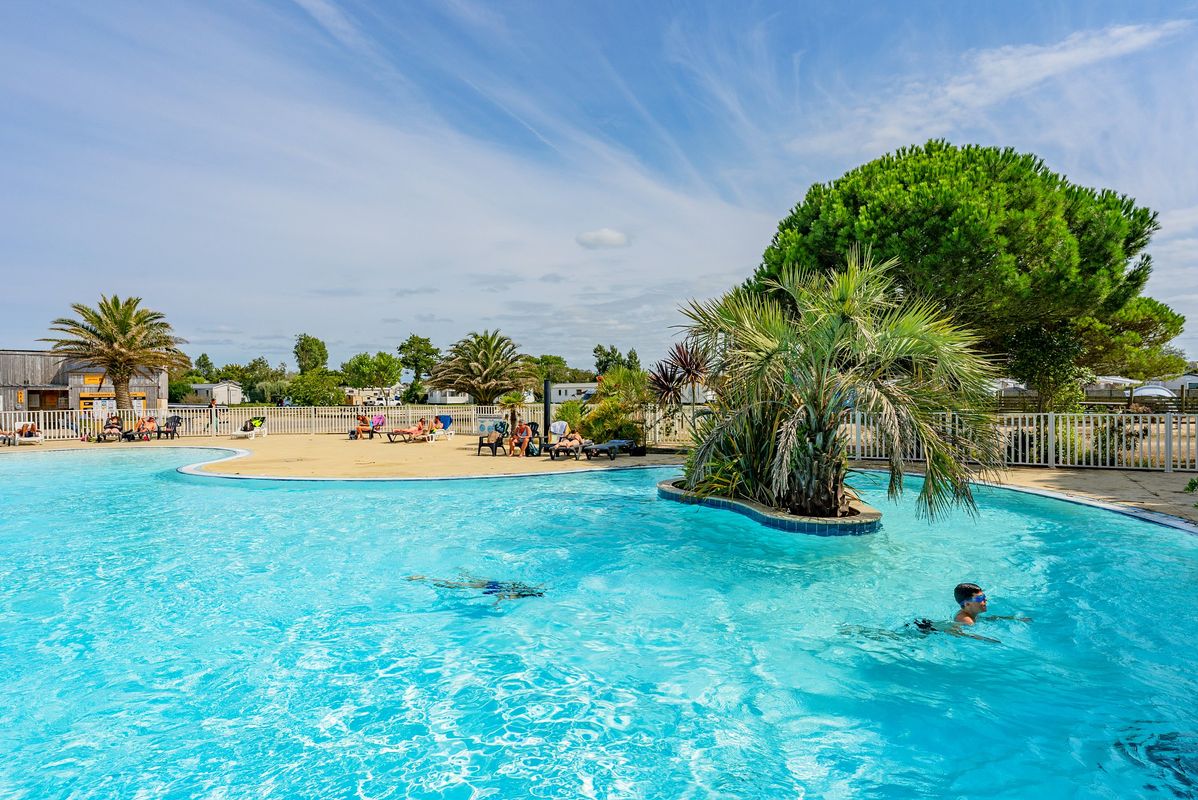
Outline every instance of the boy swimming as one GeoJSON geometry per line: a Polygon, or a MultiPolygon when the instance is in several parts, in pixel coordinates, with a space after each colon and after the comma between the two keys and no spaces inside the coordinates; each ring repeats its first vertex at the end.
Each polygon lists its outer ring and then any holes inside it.
{"type": "Polygon", "coordinates": [[[974,625],[979,615],[986,612],[988,607],[987,598],[982,588],[975,583],[959,583],[954,590],[954,597],[960,608],[954,618],[955,622],[965,625],[974,625]]]}
{"type": "Polygon", "coordinates": [[[501,600],[519,599],[533,597],[543,597],[545,593],[540,585],[533,586],[520,582],[473,579],[461,581],[428,578],[422,575],[412,575],[405,579],[411,581],[427,581],[433,585],[442,588],[465,589],[480,589],[483,595],[495,596],[497,605],[501,600]]]}

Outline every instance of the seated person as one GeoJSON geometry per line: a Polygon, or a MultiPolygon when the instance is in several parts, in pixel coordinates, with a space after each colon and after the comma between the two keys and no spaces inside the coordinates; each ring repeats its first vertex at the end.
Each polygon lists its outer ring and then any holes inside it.
{"type": "Polygon", "coordinates": [[[357,439],[361,440],[367,437],[365,435],[372,432],[373,428],[372,424],[364,414],[359,414],[357,417],[355,430],[357,439]]]}
{"type": "Polygon", "coordinates": [[[530,441],[532,437],[532,430],[524,420],[520,420],[515,427],[511,440],[511,446],[508,455],[511,456],[523,457],[530,441]]]}
{"type": "Polygon", "coordinates": [[[252,419],[247,419],[247,420],[240,429],[241,431],[245,432],[249,432],[255,430],[255,426],[252,419]]]}
{"type": "Polygon", "coordinates": [[[439,416],[434,417],[432,425],[431,430],[435,431],[444,429],[444,424],[439,416]]]}
{"type": "Polygon", "coordinates": [[[122,432],[123,427],[120,417],[115,414],[111,414],[107,418],[103,428],[105,432],[113,431],[118,433],[122,432]]]}
{"type": "Polygon", "coordinates": [[[24,438],[31,438],[36,436],[40,433],[37,424],[32,422],[29,422],[21,425],[17,430],[17,436],[24,438]]]}
{"type": "Polygon", "coordinates": [[[144,431],[148,440],[151,435],[156,433],[158,429],[155,416],[151,416],[146,421],[144,431]]]}

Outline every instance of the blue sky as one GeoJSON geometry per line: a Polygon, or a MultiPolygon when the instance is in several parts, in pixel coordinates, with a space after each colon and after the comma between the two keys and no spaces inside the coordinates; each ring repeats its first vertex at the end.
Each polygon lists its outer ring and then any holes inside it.
{"type": "Polygon", "coordinates": [[[1198,357],[1198,3],[774,3],[368,3],[355,0],[184,3],[0,3],[0,272],[10,296],[0,317],[0,346],[30,348],[71,302],[94,302],[101,293],[137,294],[173,321],[193,356],[206,350],[217,362],[288,358],[295,334],[305,331],[328,341],[334,366],[356,351],[390,348],[414,331],[445,347],[468,331],[500,327],[531,353],[556,352],[585,367],[595,342],[637,348],[646,362],[660,357],[675,335],[680,302],[718,293],[751,273],[779,220],[810,186],[902,145],[937,137],[1029,149],[1077,182],[1116,189],[1161,212],[1163,228],[1151,248],[1157,266],[1148,291],[1194,320],[1179,343],[1198,357]]]}

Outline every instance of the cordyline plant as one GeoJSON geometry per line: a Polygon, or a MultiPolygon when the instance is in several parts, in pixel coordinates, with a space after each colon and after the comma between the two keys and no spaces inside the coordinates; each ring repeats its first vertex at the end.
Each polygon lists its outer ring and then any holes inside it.
{"type": "Polygon", "coordinates": [[[53,352],[103,370],[104,375],[113,385],[117,409],[133,409],[129,383],[137,375],[152,377],[161,370],[190,367],[190,360],[177,347],[186,341],[173,335],[173,330],[162,313],[139,307],[142,299],[134,297],[125,298],[102,296],[96,308],[78,303],[71,306],[78,318],[57,318],[51,324],[51,330],[61,336],[42,339],[52,343],[53,352]]]}
{"type": "Polygon", "coordinates": [[[700,493],[741,497],[806,516],[833,517],[852,513],[846,484],[850,440],[845,425],[856,411],[869,416],[888,460],[890,496],[901,494],[905,456],[921,462],[925,477],[918,499],[923,513],[934,515],[956,505],[974,508],[970,480],[1001,464],[1001,447],[989,406],[994,367],[975,350],[977,336],[957,326],[931,303],[900,294],[890,276],[895,260],[875,264],[869,251],[852,247],[842,270],[832,272],[790,266],[766,283],[764,292],[740,287],[713,301],[692,303],[682,310],[689,320],[688,337],[700,351],[711,354],[712,414],[701,421],[686,475],[687,487],[700,493]]]}

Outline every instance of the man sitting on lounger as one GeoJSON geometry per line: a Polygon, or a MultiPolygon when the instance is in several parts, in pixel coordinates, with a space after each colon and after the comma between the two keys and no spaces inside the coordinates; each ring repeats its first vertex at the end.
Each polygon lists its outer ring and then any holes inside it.
{"type": "Polygon", "coordinates": [[[525,452],[532,437],[532,430],[524,420],[520,420],[513,432],[509,457],[515,456],[520,457],[525,456],[525,452]]]}

